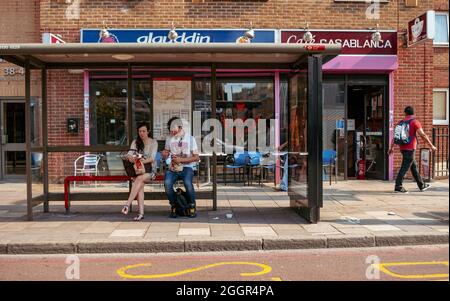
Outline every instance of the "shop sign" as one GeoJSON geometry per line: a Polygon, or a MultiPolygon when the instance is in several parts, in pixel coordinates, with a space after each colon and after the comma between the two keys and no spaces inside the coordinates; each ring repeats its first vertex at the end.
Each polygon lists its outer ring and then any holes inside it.
{"type": "Polygon", "coordinates": [[[42,36],[42,42],[45,44],[50,44],[67,43],[63,40],[57,35],[50,33],[43,33],[42,36]]]}
{"type": "MultiPolygon", "coordinates": [[[[397,31],[380,31],[382,37],[382,41],[377,43],[377,42],[372,41],[372,37],[373,31],[338,31],[318,30],[310,32],[313,34],[313,41],[310,43],[329,44],[329,43],[334,44],[340,43],[342,46],[342,50],[341,54],[361,54],[384,55],[397,55],[397,31]]],[[[281,43],[305,43],[303,40],[304,30],[281,30],[281,43]]]]}
{"type": "Polygon", "coordinates": [[[420,148],[420,159],[422,175],[425,180],[429,180],[430,178],[430,149],[426,148],[422,148],[421,150],[420,148]]]}
{"type": "Polygon", "coordinates": [[[434,38],[435,24],[434,26],[435,19],[435,15],[434,11],[427,11],[427,12],[419,16],[408,22],[408,47],[425,40],[434,38]]]}
{"type": "Polygon", "coordinates": [[[342,130],[344,129],[344,125],[345,123],[344,119],[338,119],[340,120],[336,120],[336,129],[342,129],[342,130]]]}
{"type": "Polygon", "coordinates": [[[354,131],[355,129],[355,119],[347,119],[347,131],[354,131]]]}
{"type": "MultiPolygon", "coordinates": [[[[168,37],[169,29],[160,30],[158,29],[108,29],[109,36],[105,38],[100,35],[102,29],[81,29],[81,43],[99,43],[103,42],[114,43],[172,43],[168,37]]],[[[196,43],[200,44],[207,43],[237,43],[248,29],[220,29],[216,30],[194,29],[184,30],[186,29],[176,29],[178,36],[175,41],[179,43],[196,43]]],[[[276,43],[275,30],[255,30],[255,38],[250,42],[255,43],[276,43]]]]}

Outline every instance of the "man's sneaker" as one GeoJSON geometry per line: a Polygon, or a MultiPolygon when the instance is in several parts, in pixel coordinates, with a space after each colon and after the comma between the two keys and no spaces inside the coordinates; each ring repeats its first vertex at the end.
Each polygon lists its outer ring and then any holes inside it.
{"type": "Polygon", "coordinates": [[[422,192],[429,189],[431,186],[430,184],[424,184],[424,186],[419,190],[422,192]]]}
{"type": "Polygon", "coordinates": [[[403,187],[399,188],[395,188],[395,192],[398,193],[408,193],[408,191],[403,187]]]}
{"type": "Polygon", "coordinates": [[[171,218],[177,218],[176,207],[171,207],[170,219],[171,218]]]}
{"type": "Polygon", "coordinates": [[[188,217],[191,218],[195,218],[197,215],[196,209],[195,207],[191,207],[190,209],[189,207],[188,213],[188,217]]]}

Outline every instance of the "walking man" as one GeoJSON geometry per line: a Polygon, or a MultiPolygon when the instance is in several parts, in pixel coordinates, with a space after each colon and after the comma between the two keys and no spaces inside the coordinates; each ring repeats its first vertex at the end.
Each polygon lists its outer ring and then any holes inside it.
{"type": "Polygon", "coordinates": [[[415,160],[415,151],[417,147],[417,135],[427,142],[433,152],[437,149],[432,143],[429,138],[424,132],[420,123],[414,115],[414,108],[408,105],[404,110],[405,118],[398,123],[395,129],[394,136],[387,154],[392,155],[395,144],[398,144],[403,157],[402,164],[397,176],[395,186],[395,192],[402,193],[409,193],[403,186],[404,177],[409,169],[411,169],[412,174],[421,192],[427,190],[430,186],[430,184],[425,184],[418,171],[417,164],[415,160]]]}

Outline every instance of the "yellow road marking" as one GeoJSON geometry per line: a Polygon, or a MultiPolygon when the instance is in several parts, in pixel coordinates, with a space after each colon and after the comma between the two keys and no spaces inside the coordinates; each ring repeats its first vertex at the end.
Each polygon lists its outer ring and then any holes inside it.
{"type": "Polygon", "coordinates": [[[404,262],[373,264],[373,266],[384,273],[388,275],[396,278],[411,279],[415,279],[438,278],[448,278],[450,274],[422,274],[404,275],[395,273],[389,270],[387,267],[398,266],[406,266],[429,265],[442,265],[449,266],[449,261],[442,261],[438,262],[434,261],[435,262],[404,262]]]}
{"type": "Polygon", "coordinates": [[[283,280],[279,277],[272,277],[271,280],[274,281],[281,281],[283,280]]]}
{"type": "Polygon", "coordinates": [[[260,267],[262,270],[258,272],[250,273],[241,273],[240,276],[257,276],[266,274],[271,272],[272,268],[269,266],[264,264],[249,262],[221,262],[198,267],[196,268],[182,270],[177,272],[162,274],[154,274],[134,275],[128,274],[127,270],[133,269],[139,267],[149,267],[153,265],[150,263],[145,263],[133,265],[126,266],[121,268],[116,271],[118,275],[124,278],[133,279],[151,279],[173,277],[178,276],[199,271],[219,266],[228,265],[251,265],[260,267]]]}

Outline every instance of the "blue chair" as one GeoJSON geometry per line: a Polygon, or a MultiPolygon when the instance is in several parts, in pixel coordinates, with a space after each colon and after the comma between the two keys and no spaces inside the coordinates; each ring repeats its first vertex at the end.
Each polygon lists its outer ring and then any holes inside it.
{"type": "Polygon", "coordinates": [[[261,153],[257,152],[248,152],[249,160],[247,164],[248,170],[248,177],[249,185],[251,185],[253,180],[253,170],[260,170],[259,175],[255,175],[259,177],[259,184],[261,187],[261,170],[262,172],[261,165],[261,160],[262,156],[261,153]]]}
{"type": "Polygon", "coordinates": [[[157,171],[161,166],[162,156],[160,152],[157,152],[155,156],[156,168],[157,171]]]}
{"type": "Polygon", "coordinates": [[[271,172],[273,173],[274,183],[275,186],[275,181],[276,181],[275,177],[276,163],[276,159],[274,155],[270,153],[261,156],[261,162],[260,166],[262,171],[262,176],[261,174],[262,179],[260,180],[266,180],[267,176],[268,173],[271,172]]]}
{"type": "Polygon", "coordinates": [[[327,175],[327,167],[329,167],[329,172],[328,176],[329,178],[330,184],[331,186],[331,181],[332,171],[334,168],[335,172],[335,180],[337,184],[337,177],[336,158],[337,154],[335,150],[329,149],[325,150],[323,150],[322,158],[323,164],[322,163],[324,176],[326,173],[327,175]]]}
{"type": "Polygon", "coordinates": [[[240,153],[235,153],[232,158],[228,157],[228,160],[232,159],[231,160],[230,164],[225,163],[224,166],[223,170],[223,174],[224,184],[227,185],[226,175],[227,173],[227,169],[229,168],[233,170],[234,181],[236,184],[236,169],[238,169],[239,175],[239,181],[241,181],[241,170],[243,171],[242,174],[244,182],[244,186],[245,184],[245,175],[244,171],[250,159],[248,153],[244,152],[240,153]]]}
{"type": "Polygon", "coordinates": [[[42,163],[43,154],[42,153],[38,153],[34,152],[31,155],[31,168],[33,179],[39,180],[40,181],[42,177],[42,167],[41,163],[42,163]]]}

